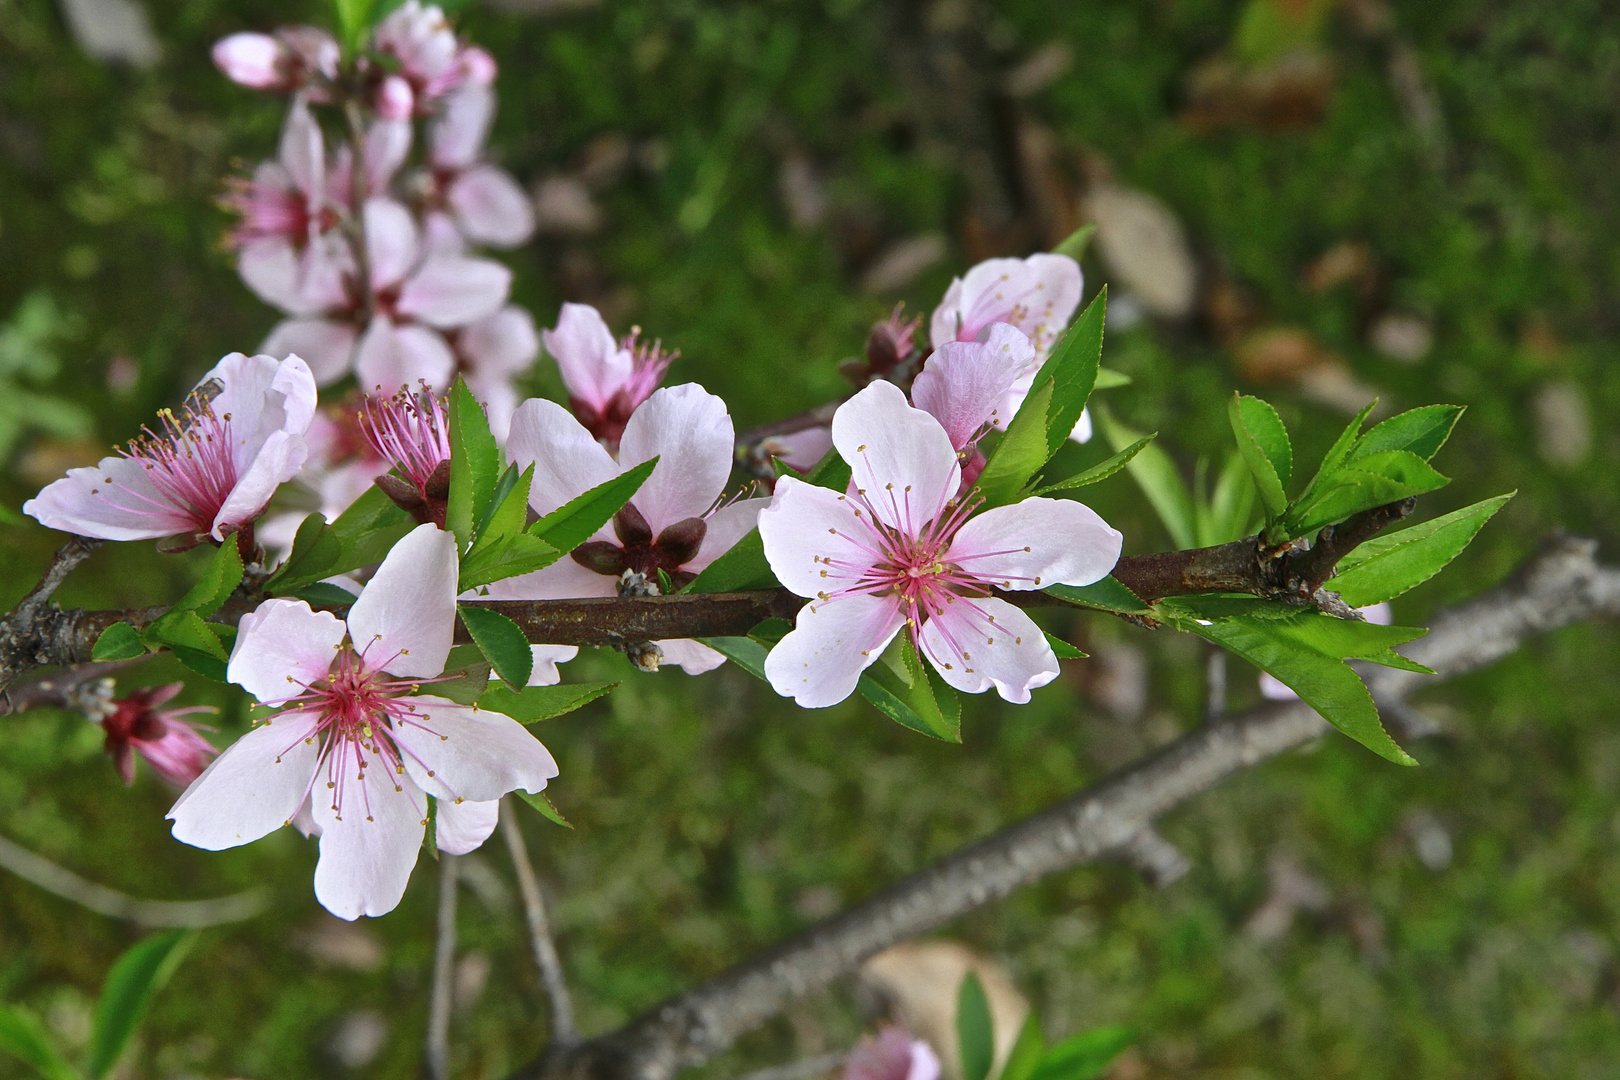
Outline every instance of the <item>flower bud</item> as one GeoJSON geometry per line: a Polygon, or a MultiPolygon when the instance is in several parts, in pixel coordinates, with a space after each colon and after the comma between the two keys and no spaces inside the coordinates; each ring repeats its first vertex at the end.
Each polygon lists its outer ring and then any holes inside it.
{"type": "Polygon", "coordinates": [[[374,106],[379,117],[388,121],[402,121],[409,120],[413,114],[415,95],[408,81],[399,75],[389,75],[379,86],[375,97],[374,106]]]}
{"type": "Polygon", "coordinates": [[[284,45],[271,36],[255,33],[237,33],[220,40],[212,49],[212,57],[217,67],[234,82],[254,89],[275,91],[287,89],[287,64],[290,54],[284,45]]]}
{"type": "Polygon", "coordinates": [[[478,86],[487,86],[493,84],[497,71],[497,66],[493,57],[484,49],[474,46],[467,46],[462,49],[458,58],[466,83],[478,86]]]}

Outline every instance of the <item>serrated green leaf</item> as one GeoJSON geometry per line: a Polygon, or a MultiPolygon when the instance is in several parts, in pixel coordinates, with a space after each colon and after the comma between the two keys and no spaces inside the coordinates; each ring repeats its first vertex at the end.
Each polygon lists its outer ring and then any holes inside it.
{"type": "Polygon", "coordinates": [[[991,452],[977,483],[987,508],[1008,504],[1017,500],[1026,484],[1047,461],[1046,419],[1055,389],[1051,378],[1036,384],[991,452]]]}
{"type": "Polygon", "coordinates": [[[82,1076],[58,1051],[44,1025],[35,1015],[19,1006],[0,1004],[0,1050],[10,1054],[32,1068],[45,1080],[82,1080],[82,1076]]]}
{"type": "Polygon", "coordinates": [[[763,666],[770,647],[749,637],[710,637],[698,639],[701,643],[719,652],[743,670],[763,681],[768,681],[763,666]]]}
{"type": "Polygon", "coordinates": [[[1463,407],[1448,405],[1431,405],[1413,409],[1380,422],[1358,440],[1346,458],[1348,464],[1377,453],[1392,451],[1408,451],[1426,461],[1431,460],[1446,441],[1464,411],[1463,407]]]}
{"type": "Polygon", "coordinates": [[[446,674],[453,677],[427,685],[426,689],[433,695],[443,697],[462,705],[472,705],[484,696],[488,688],[491,666],[476,645],[456,646],[446,664],[446,674]]]}
{"type": "Polygon", "coordinates": [[[528,502],[534,469],[532,464],[520,473],[515,465],[509,467],[501,476],[492,495],[488,514],[478,525],[474,547],[510,535],[522,533],[527,525],[528,502]]]}
{"type": "Polygon", "coordinates": [[[1135,1041],[1135,1033],[1127,1027],[1114,1026],[1099,1028],[1081,1033],[1059,1042],[1049,1049],[1030,1075],[1029,1080],[1092,1080],[1103,1075],[1116,1058],[1135,1041]]]}
{"type": "Polygon", "coordinates": [[[297,530],[292,548],[280,567],[265,583],[264,589],[273,595],[286,595],[297,591],[305,586],[340,572],[337,568],[343,553],[343,543],[319,513],[307,515],[297,530]]]}
{"type": "Polygon", "coordinates": [[[144,939],[121,955],[109,973],[95,1008],[87,1070],[92,1080],[100,1080],[114,1068],[134,1033],[147,1014],[154,996],[170,978],[195,939],[195,931],[174,930],[155,934],[144,939]]]}
{"type": "Polygon", "coordinates": [[[354,593],[337,585],[326,582],[317,582],[306,586],[291,594],[293,598],[303,600],[313,607],[340,607],[352,604],[358,598],[354,593]]]}
{"type": "Polygon", "coordinates": [[[467,604],[459,604],[458,612],[469,633],[500,678],[514,689],[521,690],[525,687],[532,672],[533,656],[530,644],[520,627],[508,617],[496,611],[467,604]]]}
{"type": "Polygon", "coordinates": [[[1133,379],[1126,374],[1111,369],[1099,367],[1096,382],[1093,388],[1093,392],[1123,387],[1132,385],[1133,379]]]}
{"type": "Polygon", "coordinates": [[[861,675],[856,687],[868,701],[892,719],[910,729],[949,742],[960,743],[960,702],[954,690],[940,680],[923,661],[909,635],[903,632],[896,636],[882,656],[861,675]]]}
{"type": "Polygon", "coordinates": [[[1052,249],[1053,254],[1068,256],[1078,262],[1088,247],[1097,230],[1097,225],[1089,223],[1077,229],[1052,249]]]}
{"type": "Polygon", "coordinates": [[[518,788],[512,794],[537,811],[548,820],[560,826],[570,829],[575,828],[560,813],[544,792],[530,793],[518,788]]]}
{"type": "Polygon", "coordinates": [[[1053,380],[1054,392],[1047,411],[1046,433],[1047,460],[1065,444],[1077,423],[1095,386],[1104,336],[1107,289],[1106,285],[1057,343],[1031,384],[1038,387],[1047,377],[1053,380]]]}
{"type": "MultiPolygon", "coordinates": [[[[1197,547],[1195,513],[1192,495],[1168,454],[1158,444],[1150,444],[1143,447],[1126,466],[1128,470],[1160,518],[1176,547],[1185,549],[1197,547]]],[[[1100,407],[1093,411],[1105,437],[1117,451],[1142,438],[1141,434],[1116,421],[1108,411],[1100,407]]]]}
{"type": "Polygon", "coordinates": [[[1116,613],[1147,615],[1153,614],[1151,607],[1143,602],[1127,587],[1112,576],[1108,576],[1097,582],[1084,586],[1056,585],[1043,590],[1048,594],[1084,607],[1116,613]]]}
{"type": "Polygon", "coordinates": [[[1258,398],[1235,393],[1229,402],[1229,420],[1236,439],[1239,451],[1248,467],[1270,518],[1280,517],[1288,506],[1286,491],[1292,472],[1292,449],[1285,426],[1273,406],[1258,398]]]}
{"type": "Polygon", "coordinates": [[[1235,451],[1230,452],[1207,503],[1200,494],[1196,509],[1199,546],[1210,546],[1240,539],[1253,533],[1257,491],[1248,467],[1242,456],[1235,451]]]}
{"type": "Polygon", "coordinates": [[[565,554],[546,541],[524,531],[496,539],[487,544],[477,544],[462,558],[458,587],[460,592],[481,588],[497,581],[533,572],[551,565],[561,559],[565,554]]]}
{"type": "Polygon", "coordinates": [[[1269,540],[1276,542],[1304,535],[1365,510],[1436,490],[1449,483],[1449,479],[1438,473],[1421,458],[1408,451],[1384,451],[1355,459],[1353,465],[1342,466],[1324,479],[1317,494],[1292,506],[1277,525],[1266,533],[1269,540]]]}
{"type": "Polygon", "coordinates": [[[445,526],[456,536],[463,549],[471,541],[477,522],[483,520],[488,512],[501,470],[501,454],[489,427],[487,415],[459,376],[448,399],[451,474],[445,526]]]}
{"type": "Polygon", "coordinates": [[[1044,635],[1057,658],[1062,659],[1075,659],[1086,658],[1088,654],[1066,641],[1049,632],[1043,631],[1044,635]]]}
{"type": "Polygon", "coordinates": [[[733,592],[777,587],[779,584],[766,558],[760,533],[756,527],[701,572],[683,591],[693,593],[733,592]]]}
{"type": "Polygon", "coordinates": [[[1028,1080],[1046,1053],[1045,1044],[1037,1011],[1031,1008],[1000,1074],[999,1080],[1028,1080]]]}
{"type": "Polygon", "coordinates": [[[803,478],[808,483],[842,492],[847,491],[852,477],[852,470],[848,463],[843,460],[836,448],[830,448],[823,457],[803,478]]]}
{"type": "Polygon", "coordinates": [[[1354,549],[1340,561],[1336,575],[1324,585],[1356,608],[1387,601],[1426,581],[1462,552],[1472,541],[1484,524],[1513,497],[1514,492],[1482,501],[1462,509],[1394,533],[1377,536],[1354,549]]]}
{"type": "Polygon", "coordinates": [[[632,497],[654,470],[659,459],[654,457],[587,491],[528,527],[528,533],[544,540],[560,552],[567,553],[587,540],[612,519],[632,497]]]}
{"type": "Polygon", "coordinates": [[[993,1064],[995,1045],[993,1025],[988,1001],[977,974],[969,970],[958,990],[956,1014],[956,1030],[963,1080],[986,1080],[993,1064]]]}
{"type": "Polygon", "coordinates": [[[618,686],[619,682],[606,682],[527,687],[518,692],[503,686],[497,686],[487,691],[477,702],[480,708],[507,716],[525,725],[543,721],[572,712],[609,693],[618,686]]]}
{"type": "Polygon", "coordinates": [[[1045,496],[1055,492],[1091,485],[1112,476],[1121,470],[1143,449],[1156,438],[1156,431],[1140,439],[1096,465],[1061,481],[1045,486],[1034,493],[1038,496],[1045,496]]]}
{"type": "Polygon", "coordinates": [[[1314,499],[1318,493],[1324,480],[1342,465],[1357,441],[1361,428],[1378,402],[1374,399],[1362,408],[1358,414],[1344,429],[1324,457],[1310,483],[1295,504],[1302,505],[1314,499]]]}
{"type": "Polygon", "coordinates": [[[127,622],[117,622],[108,627],[98,638],[92,650],[92,661],[108,661],[132,659],[144,655],[147,650],[140,634],[127,622]]]}
{"type": "Polygon", "coordinates": [[[241,581],[244,570],[235,537],[230,537],[214,552],[206,567],[200,580],[190,588],[174,606],[173,610],[191,610],[206,618],[217,611],[229,598],[241,581]]]}

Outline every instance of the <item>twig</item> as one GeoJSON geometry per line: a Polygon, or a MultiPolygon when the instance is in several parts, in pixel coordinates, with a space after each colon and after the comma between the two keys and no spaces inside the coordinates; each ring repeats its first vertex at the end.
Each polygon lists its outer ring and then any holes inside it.
{"type": "Polygon", "coordinates": [[[269,896],[265,890],[259,889],[214,899],[190,901],[142,900],[90,881],[0,836],[0,867],[49,892],[102,915],[132,922],[142,927],[197,928],[243,921],[256,915],[268,906],[269,896]]]}
{"type": "Polygon", "coordinates": [[[1151,826],[1145,826],[1120,848],[1122,857],[1144,875],[1155,888],[1165,888],[1186,876],[1193,869],[1189,858],[1151,826]]]}
{"type": "Polygon", "coordinates": [[[741,1076],[736,1080],[806,1080],[827,1073],[842,1065],[849,1055],[849,1051],[843,1050],[828,1053],[798,1061],[759,1070],[741,1076]]]}
{"type": "MultiPolygon", "coordinates": [[[[680,1069],[704,1062],[783,1009],[792,1000],[822,990],[883,948],[926,932],[1050,874],[1127,848],[1160,816],[1229,777],[1326,733],[1330,727],[1305,704],[1278,702],[1251,710],[1223,723],[1204,726],[1098,784],[1002,830],[906,878],[871,899],[662,1004],[622,1028],[563,1051],[553,1050],[518,1075],[527,1078],[565,1077],[576,1080],[670,1080],[680,1069]]],[[[1408,657],[1448,677],[1488,664],[1514,650],[1526,637],[1596,615],[1620,616],[1620,571],[1596,565],[1591,542],[1562,540],[1534,560],[1516,580],[1435,621],[1431,634],[1405,647],[1408,657]]],[[[1423,676],[1383,668],[1373,682],[1374,693],[1385,700],[1401,697],[1420,686],[1423,676]]]]}
{"type": "Polygon", "coordinates": [[[456,924],[458,864],[457,856],[441,852],[439,858],[441,872],[437,921],[437,937],[432,980],[425,1052],[426,1073],[431,1080],[448,1080],[449,1030],[453,1001],[454,963],[456,947],[456,924]]]}
{"type": "Polygon", "coordinates": [[[573,1007],[559,955],[552,936],[544,900],[524,843],[514,804],[508,797],[500,804],[500,826],[507,845],[518,881],[533,949],[544,989],[551,1006],[552,1044],[561,1047],[571,1047],[580,1041],[573,1007]]]}

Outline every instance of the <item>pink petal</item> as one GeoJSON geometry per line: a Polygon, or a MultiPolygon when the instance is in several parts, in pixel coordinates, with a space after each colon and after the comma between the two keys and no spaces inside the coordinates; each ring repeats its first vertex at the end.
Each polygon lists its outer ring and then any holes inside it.
{"type": "Polygon", "coordinates": [[[429,209],[423,216],[423,251],[427,256],[444,255],[465,255],[468,249],[467,240],[451,215],[441,210],[429,209]]]}
{"type": "Polygon", "coordinates": [[[891,382],[876,381],[839,407],[832,422],[833,441],[841,456],[851,465],[853,487],[862,492],[884,522],[911,535],[936,518],[960,486],[960,470],[951,440],[935,418],[907,404],[904,393],[891,382]]]}
{"type": "Polygon", "coordinates": [[[617,476],[620,470],[609,454],[568,411],[556,403],[545,399],[532,399],[519,406],[513,417],[507,443],[508,459],[521,470],[533,464],[535,471],[530,492],[530,505],[539,515],[547,514],[588,490],[617,476]]]}
{"type": "Polygon", "coordinates": [[[556,685],[561,681],[557,665],[575,659],[578,653],[578,646],[562,646],[536,644],[531,645],[532,665],[528,686],[543,686],[556,685]]]}
{"type": "Polygon", "coordinates": [[[658,456],[659,464],[631,500],[656,534],[677,521],[706,514],[723,491],[731,472],[734,449],[734,428],[723,401],[694,383],[658,389],[633,412],[620,439],[619,461],[623,470],[658,456]]]}
{"type": "Polygon", "coordinates": [[[237,637],[227,668],[227,680],[241,686],[262,703],[276,704],[301,694],[308,685],[327,677],[337,649],[347,633],[343,621],[329,612],[316,612],[302,600],[270,599],[239,620],[237,637]]]}
{"type": "Polygon", "coordinates": [[[305,286],[302,261],[292,243],[286,237],[269,237],[248,242],[238,253],[238,272],[252,291],[267,303],[291,314],[312,314],[325,306],[309,296],[305,286]]]}
{"type": "Polygon", "coordinates": [[[764,667],[767,678],[779,695],[792,698],[803,708],[822,708],[841,702],[855,690],[860,674],[878,658],[906,621],[895,598],[854,595],[806,605],[798,615],[795,629],[783,638],[768,654],[764,667]]]}
{"type": "Polygon", "coordinates": [[[466,854],[478,848],[493,832],[499,819],[499,801],[476,802],[460,800],[438,799],[435,815],[435,841],[439,850],[455,855],[466,854]]]}
{"type": "Polygon", "coordinates": [[[430,325],[445,329],[457,327],[494,313],[505,303],[510,289],[512,271],[492,260],[443,255],[433,255],[403,283],[397,307],[400,314],[412,316],[430,325]]]}
{"type": "Polygon", "coordinates": [[[191,531],[193,524],[190,514],[180,511],[152,484],[143,465],[122,456],[109,456],[94,467],[69,469],[67,476],[48,485],[34,498],[24,503],[22,510],[50,528],[77,535],[110,540],[156,539],[191,531]]]}
{"type": "Polygon", "coordinates": [[[275,326],[260,347],[260,351],[275,357],[299,356],[308,363],[317,385],[325,386],[337,381],[349,372],[357,332],[351,323],[318,318],[286,319],[275,326]]]}
{"type": "Polygon", "coordinates": [[[959,340],[958,333],[961,326],[961,303],[963,288],[962,279],[958,277],[953,279],[940,303],[933,312],[930,321],[930,337],[932,346],[937,349],[947,342],[959,340]]]}
{"type": "Polygon", "coordinates": [[[252,842],[288,823],[295,816],[315,774],[319,749],[313,737],[316,719],[310,714],[284,713],[271,718],[233,743],[187,788],[166,816],[175,823],[171,832],[179,841],[208,850],[220,850],[252,842]]]}
{"type": "Polygon", "coordinates": [[[398,905],[415,864],[424,833],[427,809],[426,796],[407,779],[379,769],[363,783],[354,783],[345,791],[342,817],[333,808],[323,784],[311,797],[311,813],[320,835],[320,854],[314,877],[316,899],[331,913],[345,919],[386,914],[398,905]]]}
{"type": "Polygon", "coordinates": [[[718,668],[727,661],[724,655],[696,641],[688,639],[665,639],[657,642],[663,654],[663,664],[678,666],[688,675],[699,675],[718,668]]]}
{"type": "Polygon", "coordinates": [[[415,264],[419,253],[419,237],[414,219],[404,206],[389,198],[377,197],[367,200],[364,210],[364,225],[370,275],[373,289],[380,291],[399,283],[415,264]]]}
{"type": "Polygon", "coordinates": [[[296,98],[288,114],[280,142],[278,159],[311,206],[319,206],[324,199],[325,166],[324,139],[321,131],[303,98],[296,98]]]}
{"type": "Polygon", "coordinates": [[[1002,426],[1011,418],[998,415],[1015,380],[1035,363],[1035,351],[1027,336],[1008,324],[998,322],[989,328],[986,342],[945,342],[929,358],[913,384],[912,399],[915,405],[935,417],[945,429],[956,449],[966,448],[986,423],[1002,426]]]}
{"type": "Polygon", "coordinates": [[[482,375],[512,375],[527,369],[539,354],[539,342],[532,316],[525,308],[509,305],[465,327],[456,335],[457,350],[470,371],[482,375]]]}
{"type": "Polygon", "coordinates": [[[232,439],[232,459],[240,473],[247,470],[268,440],[278,433],[303,437],[313,421],[317,396],[315,380],[308,365],[296,354],[280,358],[262,353],[251,357],[235,352],[223,358],[198,384],[199,388],[214,386],[218,389],[210,404],[216,415],[229,418],[232,439]]]}
{"type": "Polygon", "coordinates": [[[511,175],[502,169],[488,164],[472,167],[453,182],[446,194],[448,204],[456,216],[462,230],[472,242],[498,248],[511,248],[521,245],[532,236],[535,226],[534,210],[529,196],[511,175]]]}
{"type": "Polygon", "coordinates": [[[286,49],[269,35],[254,33],[237,33],[222,39],[215,44],[212,51],[212,59],[221,72],[234,82],[255,89],[267,90],[280,88],[283,81],[281,68],[286,49]]]}
{"type": "Polygon", "coordinates": [[[406,771],[417,785],[439,798],[494,801],[513,789],[538,792],[559,773],[552,755],[521,723],[499,713],[460,705],[443,698],[424,695],[409,699],[416,707],[417,721],[396,721],[392,737],[403,750],[406,771]]]}
{"type": "Polygon", "coordinates": [[[210,532],[215,540],[224,541],[226,527],[240,527],[257,518],[280,486],[298,475],[307,457],[307,447],[302,436],[278,430],[258,449],[247,469],[241,474],[214,518],[210,532]]]}
{"type": "Polygon", "coordinates": [[[359,650],[369,671],[383,670],[400,677],[432,677],[441,674],[451,647],[456,616],[456,589],[459,566],[455,537],[431,524],[422,524],[396,543],[349,612],[348,629],[355,649],[359,650]]]}
{"type": "Polygon", "coordinates": [[[863,570],[873,564],[868,528],[857,516],[854,501],[832,490],[807,483],[789,476],[778,479],[771,505],[760,513],[758,522],[767,562],[782,585],[799,596],[812,597],[853,584],[863,570]]]}
{"type": "Polygon", "coordinates": [[[634,366],[630,352],[620,348],[598,311],[589,305],[564,303],[560,311],[557,327],[541,332],[546,352],[554,358],[565,386],[571,395],[582,400],[599,411],[605,408],[612,395],[632,377],[634,366]]]}
{"type": "Polygon", "coordinates": [[[684,565],[684,570],[701,571],[732,547],[756,526],[759,515],[773,500],[765,498],[742,499],[721,507],[705,518],[706,529],[704,537],[696,556],[684,565]]]}
{"type": "Polygon", "coordinates": [[[432,125],[431,142],[432,163],[438,168],[448,170],[461,170],[472,166],[480,157],[493,120],[495,105],[494,93],[488,86],[466,85],[447,96],[442,104],[439,119],[432,125]]]}
{"type": "Polygon", "coordinates": [[[764,447],[768,453],[794,469],[807,472],[819,462],[833,446],[830,428],[823,426],[815,426],[783,435],[769,437],[764,447]]]}
{"type": "Polygon", "coordinates": [[[398,75],[388,75],[377,89],[374,101],[374,107],[379,117],[386,122],[408,122],[413,117],[415,102],[414,92],[408,80],[398,75]]]}
{"type": "Polygon", "coordinates": [[[994,597],[958,601],[924,623],[919,637],[923,652],[948,684],[966,693],[980,693],[994,687],[1003,699],[1013,703],[1028,703],[1031,690],[1051,682],[1059,673],[1058,662],[1042,631],[1022,610],[994,597]]]}
{"type": "Polygon", "coordinates": [[[936,310],[932,328],[935,333],[954,324],[956,331],[949,336],[957,340],[979,340],[986,327],[995,322],[1009,322],[1029,337],[1042,358],[1059,332],[1067,326],[1081,298],[1082,278],[1078,263],[1066,255],[1038,254],[1022,260],[1006,258],[987,260],[972,268],[964,278],[954,304],[941,319],[941,310],[936,310]]]}
{"type": "Polygon", "coordinates": [[[383,119],[373,123],[366,133],[364,154],[367,190],[370,195],[381,195],[386,192],[396,173],[407,157],[412,143],[412,126],[405,117],[397,120],[383,119]]]}
{"type": "Polygon", "coordinates": [[[1056,584],[1086,585],[1100,580],[1111,571],[1121,555],[1122,535],[1088,507],[1071,499],[1029,498],[1021,502],[988,510],[969,520],[957,534],[944,558],[983,580],[1009,590],[1036,590],[1056,584]]]}
{"type": "Polygon", "coordinates": [[[390,393],[402,387],[415,387],[422,381],[437,390],[447,389],[454,377],[455,356],[440,332],[423,326],[394,324],[385,315],[374,318],[355,353],[357,382],[362,386],[390,393]]]}

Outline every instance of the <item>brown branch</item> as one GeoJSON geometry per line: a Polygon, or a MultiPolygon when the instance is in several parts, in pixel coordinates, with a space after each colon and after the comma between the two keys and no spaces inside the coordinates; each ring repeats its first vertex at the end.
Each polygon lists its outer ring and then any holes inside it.
{"type": "MultiPolygon", "coordinates": [[[[1112,853],[1129,855],[1158,817],[1230,777],[1331,730],[1308,706],[1295,702],[1267,704],[1220,724],[1207,725],[1099,783],[901,880],[880,894],[689,991],[654,1008],[623,1027],[566,1050],[554,1050],[518,1075],[526,1080],[669,1080],[681,1069],[705,1062],[799,998],[825,989],[879,950],[929,931],[1046,876],[1112,853]]],[[[1406,648],[1409,656],[1447,678],[1506,656],[1528,636],[1596,615],[1620,616],[1620,570],[1597,566],[1590,542],[1561,540],[1537,558],[1515,580],[1457,610],[1439,615],[1430,634],[1406,648]]],[[[1382,668],[1373,682],[1374,694],[1388,701],[1410,692],[1426,677],[1382,668]]]]}

